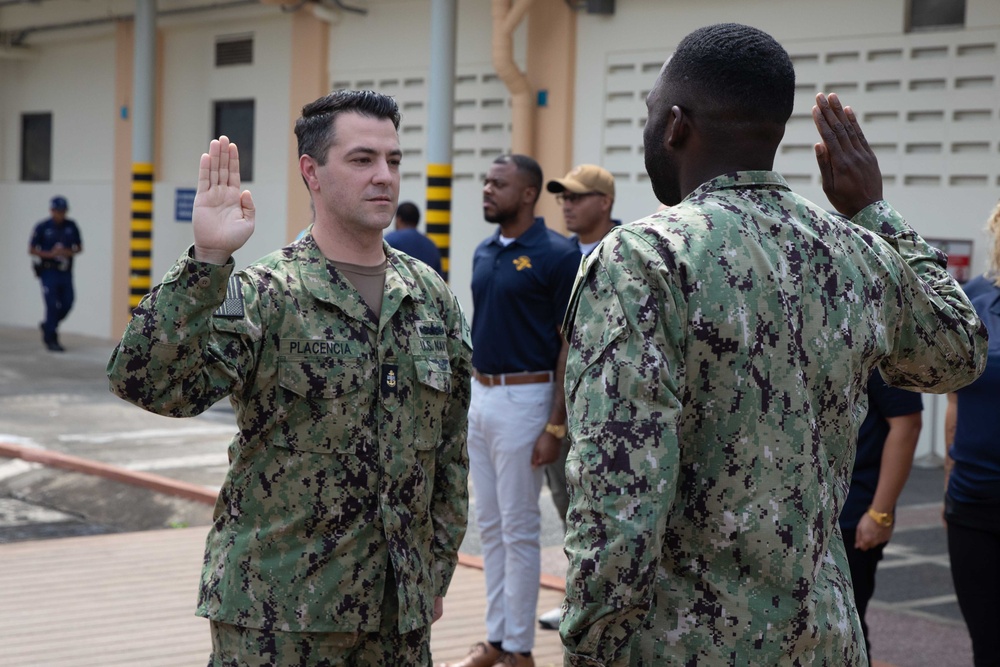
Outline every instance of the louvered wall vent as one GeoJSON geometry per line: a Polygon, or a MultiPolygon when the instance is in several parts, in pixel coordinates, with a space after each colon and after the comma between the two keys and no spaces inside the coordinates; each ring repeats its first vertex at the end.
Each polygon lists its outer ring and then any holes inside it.
{"type": "Polygon", "coordinates": [[[218,37],[215,46],[215,66],[220,67],[249,64],[253,64],[253,35],[248,35],[218,37]]]}

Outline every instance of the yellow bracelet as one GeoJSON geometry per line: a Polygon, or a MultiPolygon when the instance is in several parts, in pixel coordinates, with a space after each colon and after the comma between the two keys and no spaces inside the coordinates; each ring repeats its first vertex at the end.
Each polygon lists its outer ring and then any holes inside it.
{"type": "Polygon", "coordinates": [[[567,431],[567,426],[564,424],[555,424],[549,423],[545,425],[544,431],[560,439],[565,438],[567,431]]]}
{"type": "Polygon", "coordinates": [[[891,527],[894,522],[894,518],[892,512],[885,513],[876,511],[871,507],[869,507],[866,513],[870,517],[881,527],[891,527]]]}

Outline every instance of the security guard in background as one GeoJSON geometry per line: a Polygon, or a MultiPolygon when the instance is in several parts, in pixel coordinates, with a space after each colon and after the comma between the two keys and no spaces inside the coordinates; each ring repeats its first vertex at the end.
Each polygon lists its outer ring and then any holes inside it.
{"type": "Polygon", "coordinates": [[[49,351],[63,352],[64,348],[58,341],[57,326],[68,314],[74,302],[74,291],[72,279],[73,256],[82,251],[82,242],[79,228],[74,221],[66,217],[68,202],[63,196],[54,196],[50,204],[51,217],[37,224],[34,229],[29,246],[29,254],[38,258],[34,265],[35,273],[41,282],[46,310],[45,320],[40,324],[44,343],[49,351]]]}

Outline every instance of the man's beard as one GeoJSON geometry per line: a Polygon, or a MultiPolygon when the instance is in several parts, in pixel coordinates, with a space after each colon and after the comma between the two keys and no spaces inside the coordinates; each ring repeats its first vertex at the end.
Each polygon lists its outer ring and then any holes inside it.
{"type": "Polygon", "coordinates": [[[497,224],[502,224],[514,218],[516,212],[507,210],[498,209],[494,203],[491,214],[484,211],[484,218],[486,222],[497,224]]]}

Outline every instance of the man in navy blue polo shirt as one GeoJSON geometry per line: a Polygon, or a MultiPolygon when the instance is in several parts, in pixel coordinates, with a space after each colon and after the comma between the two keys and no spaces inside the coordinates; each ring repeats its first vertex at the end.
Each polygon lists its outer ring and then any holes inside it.
{"type": "Polygon", "coordinates": [[[74,292],[72,278],[73,257],[82,251],[81,235],[75,222],[67,217],[68,203],[63,196],[55,196],[50,203],[50,217],[35,226],[29,245],[29,254],[39,258],[35,265],[35,271],[41,282],[46,310],[45,320],[41,324],[43,341],[48,350],[58,352],[65,351],[58,340],[57,327],[68,314],[74,302],[74,292]]]}
{"type": "Polygon", "coordinates": [[[474,252],[472,286],[474,309],[472,328],[474,371],[469,419],[468,445],[477,519],[482,542],[487,593],[487,641],[476,645],[470,654],[452,667],[492,667],[497,664],[531,667],[540,571],[540,518],[539,499],[545,464],[555,460],[566,432],[563,381],[565,356],[560,327],[581,258],[580,250],[565,237],[549,229],[533,213],[543,183],[540,166],[530,157],[515,154],[498,157],[491,166],[483,186],[484,219],[499,226],[497,232],[481,243],[474,252]]]}

